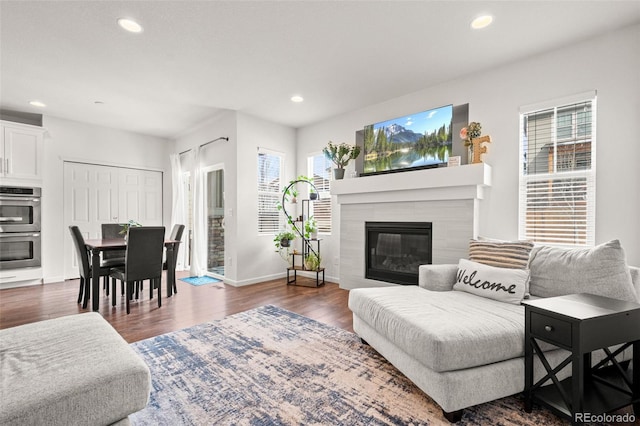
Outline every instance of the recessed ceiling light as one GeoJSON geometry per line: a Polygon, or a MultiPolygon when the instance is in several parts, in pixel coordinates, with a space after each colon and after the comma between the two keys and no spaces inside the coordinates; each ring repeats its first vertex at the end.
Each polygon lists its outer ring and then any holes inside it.
{"type": "Polygon", "coordinates": [[[304,100],[303,96],[295,95],[291,97],[291,101],[297,103],[303,102],[304,100]]]}
{"type": "Polygon", "coordinates": [[[474,19],[471,23],[471,27],[474,29],[480,29],[485,28],[491,24],[494,18],[490,15],[483,15],[474,19]]]}
{"type": "Polygon", "coordinates": [[[134,33],[140,33],[144,30],[140,24],[133,20],[128,18],[121,18],[117,20],[117,22],[119,26],[127,31],[134,33]]]}
{"type": "Polygon", "coordinates": [[[46,104],[40,101],[36,100],[33,100],[28,103],[33,106],[42,108],[46,107],[46,104]]]}

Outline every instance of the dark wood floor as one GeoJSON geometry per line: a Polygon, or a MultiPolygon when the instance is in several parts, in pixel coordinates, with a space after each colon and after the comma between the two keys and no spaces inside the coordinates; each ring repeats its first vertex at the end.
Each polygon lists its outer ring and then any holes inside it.
{"type": "MultiPolygon", "coordinates": [[[[220,319],[232,314],[268,304],[274,305],[352,332],[352,317],[347,305],[348,291],[340,289],[336,283],[327,283],[324,287],[314,288],[287,285],[285,280],[281,279],[248,286],[236,287],[219,283],[195,287],[177,279],[178,293],[170,298],[162,297],[162,308],[157,308],[157,299],[150,300],[146,284],[141,299],[132,303],[130,315],[126,314],[124,297],[119,297],[117,307],[111,307],[110,300],[102,292],[100,303],[100,313],[129,343],[205,322],[220,319]]],[[[78,313],[90,312],[90,307],[84,310],[77,302],[79,280],[70,280],[59,283],[0,290],[0,329],[78,313]]],[[[189,276],[185,273],[178,273],[178,277],[189,276]]]]}

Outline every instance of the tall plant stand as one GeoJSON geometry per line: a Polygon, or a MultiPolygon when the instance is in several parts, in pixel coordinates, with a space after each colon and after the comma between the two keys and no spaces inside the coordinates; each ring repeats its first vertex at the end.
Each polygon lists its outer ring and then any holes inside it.
{"type": "MultiPolygon", "coordinates": [[[[296,285],[308,287],[319,287],[325,285],[325,276],[324,274],[325,268],[320,266],[316,269],[307,269],[305,266],[305,261],[309,255],[316,255],[320,260],[320,239],[315,238],[313,239],[305,238],[304,227],[305,221],[310,219],[310,200],[306,199],[302,200],[302,214],[298,220],[292,218],[285,208],[285,197],[283,194],[282,204],[283,208],[282,210],[292,227],[292,230],[300,236],[302,240],[302,252],[294,252],[290,254],[292,257],[292,263],[287,269],[287,285],[296,285]],[[298,283],[297,276],[297,271],[305,271],[315,273],[315,285],[311,283],[302,281],[298,283]],[[296,259],[300,257],[300,264],[296,265],[296,259]],[[320,275],[322,275],[322,279],[320,281],[320,275]]],[[[311,186],[318,193],[316,186],[307,180],[297,180],[290,183],[284,192],[286,194],[291,187],[298,183],[305,183],[311,186]]]]}

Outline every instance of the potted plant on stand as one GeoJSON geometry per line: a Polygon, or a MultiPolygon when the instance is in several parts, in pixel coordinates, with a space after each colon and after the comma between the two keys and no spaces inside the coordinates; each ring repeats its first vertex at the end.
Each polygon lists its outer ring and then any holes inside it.
{"type": "Polygon", "coordinates": [[[320,267],[321,263],[321,259],[319,255],[315,253],[309,253],[306,258],[305,261],[304,265],[306,270],[315,271],[317,271],[320,267]]]}
{"type": "Polygon", "coordinates": [[[351,145],[345,143],[335,144],[333,142],[329,141],[328,145],[323,150],[324,155],[336,165],[336,169],[334,169],[334,179],[338,180],[344,178],[344,168],[348,165],[349,161],[358,157],[361,150],[359,146],[351,145]]]}
{"type": "Polygon", "coordinates": [[[276,250],[282,259],[289,264],[290,267],[292,262],[291,253],[295,253],[295,250],[292,250],[291,246],[291,242],[297,237],[292,231],[281,231],[273,239],[276,250]]]}
{"type": "Polygon", "coordinates": [[[304,226],[304,234],[306,239],[317,239],[318,233],[317,227],[317,223],[314,217],[312,216],[305,221],[304,226]]]}
{"type": "Polygon", "coordinates": [[[290,247],[291,241],[293,241],[296,237],[294,233],[290,231],[283,231],[279,233],[274,237],[274,242],[277,249],[279,249],[283,247],[290,247]]]}

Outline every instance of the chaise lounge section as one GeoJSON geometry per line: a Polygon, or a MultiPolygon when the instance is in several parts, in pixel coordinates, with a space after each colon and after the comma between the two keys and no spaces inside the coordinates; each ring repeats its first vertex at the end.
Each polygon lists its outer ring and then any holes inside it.
{"type": "MultiPolygon", "coordinates": [[[[451,421],[460,420],[464,408],[523,392],[524,388],[524,307],[520,304],[484,297],[454,288],[460,276],[459,265],[422,265],[419,270],[419,286],[398,286],[354,289],[350,291],[349,306],[353,313],[353,328],[356,333],[440,405],[446,418],[451,421]]],[[[624,279],[630,279],[623,295],[629,301],[640,302],[640,269],[621,265],[619,260],[625,258],[616,242],[595,251],[597,256],[620,250],[615,256],[624,279]]],[[[558,253],[553,251],[549,253],[535,249],[531,255],[539,254],[541,262],[531,262],[531,293],[539,291],[534,284],[535,278],[543,283],[550,273],[563,273],[564,265],[551,272],[554,267],[548,260],[557,258],[558,253]]],[[[555,367],[570,354],[566,351],[541,342],[541,347],[551,365],[555,367]]],[[[545,370],[536,356],[534,363],[534,380],[542,379],[545,370]]],[[[602,350],[593,353],[594,364],[605,357],[602,350]]],[[[574,262],[594,263],[594,268],[598,267],[591,257],[587,256],[574,262]]],[[[566,368],[557,376],[561,379],[570,375],[570,368],[566,368]]],[[[578,292],[568,285],[559,291],[578,292]]],[[[620,359],[630,359],[630,351],[625,351],[620,359]]],[[[616,274],[606,269],[605,275],[616,274]]]]}

